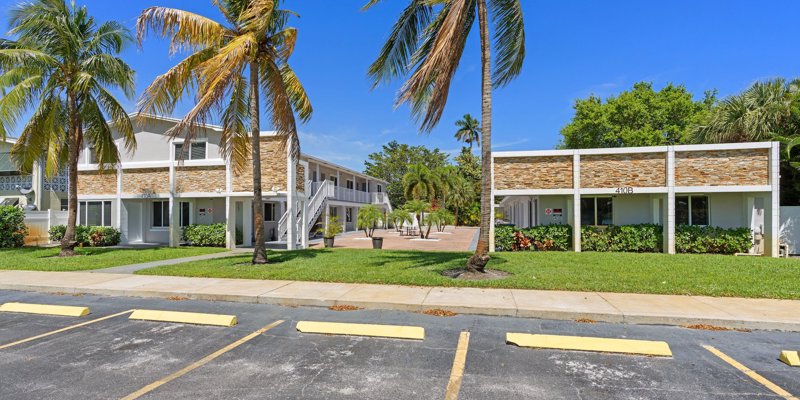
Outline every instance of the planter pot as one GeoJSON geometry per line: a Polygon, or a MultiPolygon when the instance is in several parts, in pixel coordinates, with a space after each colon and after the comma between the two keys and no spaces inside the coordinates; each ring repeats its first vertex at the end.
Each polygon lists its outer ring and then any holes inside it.
{"type": "Polygon", "coordinates": [[[323,238],[325,248],[332,248],[334,245],[334,239],[336,239],[332,237],[330,238],[323,238]]]}
{"type": "Polygon", "coordinates": [[[382,237],[373,237],[372,239],[372,243],[373,249],[382,249],[383,239],[382,237]]]}

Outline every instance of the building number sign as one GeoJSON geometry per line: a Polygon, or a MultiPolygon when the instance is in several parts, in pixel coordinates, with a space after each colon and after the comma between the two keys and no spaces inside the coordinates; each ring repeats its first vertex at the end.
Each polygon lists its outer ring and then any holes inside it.
{"type": "Polygon", "coordinates": [[[633,187],[619,187],[614,191],[618,194],[632,194],[635,192],[634,191],[633,187]]]}

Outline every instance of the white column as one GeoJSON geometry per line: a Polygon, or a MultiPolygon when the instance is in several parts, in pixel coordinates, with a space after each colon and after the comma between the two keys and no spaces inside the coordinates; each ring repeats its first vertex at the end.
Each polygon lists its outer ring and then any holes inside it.
{"type": "Polygon", "coordinates": [[[301,204],[301,247],[302,249],[308,248],[309,231],[307,230],[308,225],[307,200],[304,200],[301,204]]]}
{"type": "Polygon", "coordinates": [[[496,248],[495,241],[495,206],[494,165],[494,158],[492,155],[490,169],[491,170],[490,175],[491,179],[490,184],[490,215],[488,239],[489,252],[495,252],[496,248]]]}
{"type": "Polygon", "coordinates": [[[666,222],[666,226],[664,227],[665,243],[666,241],[665,248],[667,254],[676,254],[675,243],[675,225],[676,221],[675,214],[675,151],[673,146],[669,146],[667,154],[667,199],[666,222]]]}
{"type": "Polygon", "coordinates": [[[247,200],[243,202],[243,225],[242,229],[243,237],[243,246],[253,246],[252,235],[252,231],[254,223],[258,223],[253,220],[254,216],[253,215],[252,200],[247,200]]]}
{"type": "Polygon", "coordinates": [[[573,156],[573,205],[572,210],[573,220],[572,224],[573,230],[573,248],[575,252],[581,252],[581,200],[580,189],[581,185],[580,174],[580,154],[576,151],[573,156]]]}
{"type": "Polygon", "coordinates": [[[287,213],[287,250],[292,250],[296,248],[297,239],[296,232],[296,206],[295,202],[296,195],[295,191],[296,187],[296,167],[294,159],[291,155],[291,143],[287,147],[287,213]]]}
{"type": "Polygon", "coordinates": [[[180,239],[180,231],[179,222],[178,215],[179,217],[178,206],[179,202],[175,198],[171,191],[169,194],[169,247],[178,247],[180,239]]]}
{"type": "Polygon", "coordinates": [[[780,148],[778,142],[773,142],[770,154],[770,171],[771,199],[769,243],[769,255],[775,257],[779,257],[780,231],[780,185],[779,187],[780,173],[779,166],[780,158],[779,154],[780,148]]]}
{"type": "MultiPolygon", "coordinates": [[[[116,213],[115,211],[116,219],[116,225],[115,225],[118,229],[122,230],[122,201],[121,197],[122,193],[122,176],[123,172],[122,168],[116,168],[117,177],[116,200],[116,213]]],[[[127,231],[127,225],[126,227],[126,233],[127,231]]]]}
{"type": "Polygon", "coordinates": [[[235,204],[230,197],[231,196],[226,196],[225,201],[226,229],[226,248],[233,250],[236,246],[235,241],[235,231],[236,227],[235,210],[235,204]]]}

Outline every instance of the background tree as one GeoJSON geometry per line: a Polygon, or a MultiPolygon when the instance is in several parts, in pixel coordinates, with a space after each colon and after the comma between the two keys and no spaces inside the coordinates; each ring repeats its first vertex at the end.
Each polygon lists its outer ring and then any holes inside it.
{"type": "MultiPolygon", "coordinates": [[[[525,35],[521,0],[410,0],[408,5],[401,14],[375,62],[368,68],[374,87],[383,82],[408,76],[399,93],[397,100],[399,104],[408,103],[423,132],[429,132],[438,124],[446,104],[452,80],[457,70],[468,38],[477,16],[480,42],[482,74],[481,83],[482,159],[481,220],[479,238],[475,253],[467,262],[467,270],[483,272],[489,260],[489,240],[491,216],[494,206],[491,202],[491,161],[492,89],[509,84],[521,71],[525,54],[525,35]],[[496,61],[492,66],[490,42],[494,38],[496,61]],[[493,29],[490,37],[490,12],[493,29]]],[[[370,0],[364,8],[369,8],[381,0],[370,0]]]]}
{"type": "Polygon", "coordinates": [[[677,86],[669,84],[658,91],[654,90],[652,84],[647,82],[638,82],[630,90],[608,98],[604,101],[596,96],[592,95],[585,99],[578,99],[573,106],[575,113],[571,121],[561,130],[562,140],[559,148],[572,149],[686,144],[693,142],[692,129],[693,125],[700,123],[706,119],[710,109],[715,102],[716,91],[707,91],[703,99],[695,102],[691,93],[682,85],[677,86]]]}
{"type": "Polygon", "coordinates": [[[454,135],[456,140],[468,144],[470,153],[472,153],[474,143],[480,146],[480,132],[481,134],[480,122],[469,114],[465,114],[461,120],[456,121],[455,125],[458,129],[454,135]]]}
{"type": "Polygon", "coordinates": [[[429,202],[436,198],[437,189],[441,184],[436,174],[425,166],[421,164],[415,164],[410,167],[408,172],[404,176],[402,181],[404,188],[404,195],[407,200],[424,200],[429,202]]]}
{"type": "Polygon", "coordinates": [[[476,196],[474,190],[474,184],[463,177],[459,177],[456,181],[452,189],[451,194],[449,197],[449,205],[454,209],[455,219],[454,225],[458,226],[459,222],[459,213],[463,208],[476,203],[476,196]]]}
{"type": "Polygon", "coordinates": [[[406,202],[404,209],[410,213],[414,214],[420,231],[420,238],[425,238],[423,227],[425,214],[432,210],[431,209],[430,204],[426,201],[414,199],[406,202]]]}
{"type": "Polygon", "coordinates": [[[118,55],[132,39],[129,32],[117,22],[111,21],[99,24],[89,15],[86,7],[69,6],[62,0],[37,0],[20,4],[9,12],[10,35],[16,39],[0,39],[0,90],[4,94],[0,100],[0,138],[5,139],[23,116],[29,116],[16,143],[13,147],[11,157],[22,171],[30,172],[37,161],[44,161],[46,174],[51,177],[66,166],[70,183],[68,191],[68,217],[66,231],[61,242],[61,256],[72,256],[76,245],[75,232],[77,217],[78,158],[85,141],[95,151],[96,159],[102,169],[119,162],[119,153],[108,120],[110,120],[127,151],[135,151],[136,143],[132,125],[125,110],[109,89],[119,89],[129,99],[135,95],[134,72],[118,55]]]}
{"type": "Polygon", "coordinates": [[[297,37],[297,30],[286,26],[289,17],[297,14],[275,8],[280,1],[244,0],[213,1],[225,18],[227,26],[202,16],[186,11],[163,7],[151,7],[143,11],[137,22],[137,31],[140,44],[149,30],[169,38],[171,52],[189,49],[192,53],[177,65],[156,79],[144,92],[139,108],[143,112],[170,116],[180,98],[194,90],[197,99],[193,108],[173,127],[165,133],[172,139],[184,135],[188,144],[200,128],[220,110],[223,130],[221,137],[222,154],[233,163],[235,171],[242,171],[251,161],[253,172],[253,192],[255,240],[252,264],[262,264],[267,262],[263,221],[260,137],[260,100],[264,101],[271,118],[271,124],[284,144],[290,146],[292,157],[297,158],[300,153],[295,114],[304,122],[311,118],[312,107],[304,88],[288,62],[293,52],[297,37]]]}
{"type": "Polygon", "coordinates": [[[441,201],[440,207],[446,210],[448,198],[452,193],[459,179],[461,178],[456,167],[448,164],[447,166],[441,167],[435,170],[436,180],[438,183],[438,194],[441,201]]]}
{"type": "Polygon", "coordinates": [[[382,151],[369,154],[368,159],[365,163],[364,173],[384,180],[388,183],[386,191],[391,203],[394,208],[401,208],[406,200],[402,180],[411,165],[418,164],[424,165],[430,170],[435,170],[448,164],[448,156],[437,148],[431,150],[423,146],[410,146],[406,144],[401,144],[396,141],[392,141],[382,146],[382,151]]]}

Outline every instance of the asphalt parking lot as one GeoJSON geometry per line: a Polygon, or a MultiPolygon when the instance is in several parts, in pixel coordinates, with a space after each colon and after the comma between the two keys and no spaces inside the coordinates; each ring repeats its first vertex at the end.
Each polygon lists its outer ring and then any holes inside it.
{"type": "Polygon", "coordinates": [[[792,368],[776,360],[781,350],[800,350],[800,334],[760,331],[747,332],[694,330],[676,327],[567,322],[513,318],[470,316],[438,317],[414,313],[375,310],[333,311],[322,308],[295,308],[253,304],[92,296],[50,295],[0,290],[0,303],[11,302],[88,306],[92,313],[81,318],[0,312],[0,399],[111,399],[122,398],[169,399],[225,398],[266,399],[444,399],[448,392],[461,332],[469,331],[463,379],[457,392],[458,399],[676,399],[776,399],[792,397],[779,395],[702,346],[712,346],[790,395],[800,396],[800,368],[792,368]],[[506,332],[622,338],[667,341],[674,355],[670,358],[522,348],[505,343],[506,332]],[[426,329],[424,341],[299,333],[296,328],[297,321],[317,321],[420,326],[426,329]],[[133,309],[167,310],[237,315],[238,324],[232,327],[214,327],[172,323],[129,320],[127,311],[133,309]],[[19,341],[95,319],[123,313],[101,321],[24,342],[19,341]]]}

